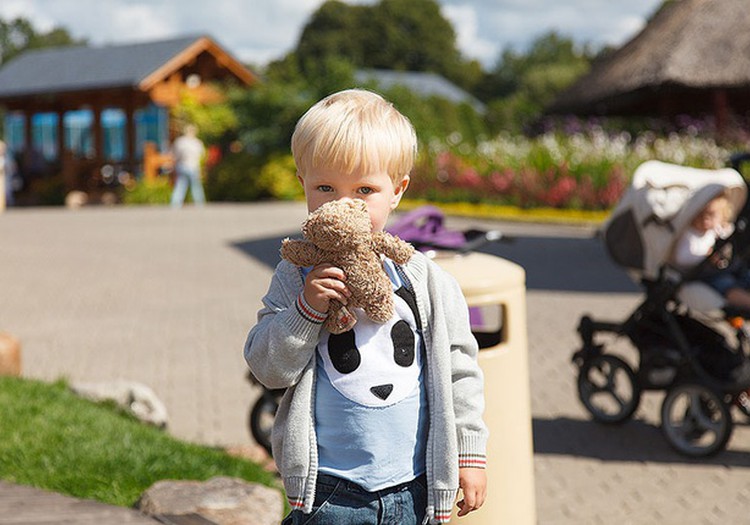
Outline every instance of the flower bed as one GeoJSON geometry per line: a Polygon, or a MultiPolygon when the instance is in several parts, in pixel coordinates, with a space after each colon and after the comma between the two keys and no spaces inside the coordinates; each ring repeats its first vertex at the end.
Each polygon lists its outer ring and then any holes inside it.
{"type": "Polygon", "coordinates": [[[599,126],[590,126],[572,133],[556,130],[531,138],[520,136],[502,135],[474,146],[463,141],[459,135],[453,134],[445,141],[433,141],[423,150],[412,177],[410,196],[437,202],[453,202],[492,203],[519,206],[524,208],[541,207],[599,210],[611,208],[622,196],[636,167],[643,162],[651,159],[703,168],[717,168],[725,166],[731,151],[712,139],[685,132],[660,135],[648,132],[633,136],[626,132],[609,133],[599,126]]]}

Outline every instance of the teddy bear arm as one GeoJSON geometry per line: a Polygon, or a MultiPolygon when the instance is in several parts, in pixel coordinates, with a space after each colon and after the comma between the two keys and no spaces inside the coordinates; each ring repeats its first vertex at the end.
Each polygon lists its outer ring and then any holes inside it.
{"type": "Polygon", "coordinates": [[[282,242],[281,253],[282,258],[287,260],[293,264],[302,267],[313,266],[320,263],[320,253],[317,247],[308,241],[286,239],[282,242]]]}
{"type": "Polygon", "coordinates": [[[385,232],[379,232],[373,235],[374,245],[377,252],[382,253],[397,263],[404,264],[408,262],[414,253],[414,248],[408,243],[392,235],[385,232]]]}

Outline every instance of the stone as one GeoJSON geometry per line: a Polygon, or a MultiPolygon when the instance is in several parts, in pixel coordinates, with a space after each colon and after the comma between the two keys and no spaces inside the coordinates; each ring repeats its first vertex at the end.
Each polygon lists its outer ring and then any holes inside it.
{"type": "Polygon", "coordinates": [[[100,200],[101,204],[107,206],[113,206],[117,204],[118,200],[117,196],[114,192],[110,191],[106,191],[101,194],[100,200]]]}
{"type": "Polygon", "coordinates": [[[141,421],[154,425],[160,428],[166,428],[168,424],[168,414],[165,406],[151,388],[141,383],[130,381],[118,380],[107,382],[75,382],[70,385],[71,390],[78,395],[93,401],[112,401],[141,421]]]}
{"type": "Polygon", "coordinates": [[[21,375],[21,348],[20,343],[17,338],[6,332],[0,332],[0,375],[13,376],[17,377],[21,375]]]}
{"type": "Polygon", "coordinates": [[[65,205],[67,208],[74,209],[80,208],[88,203],[88,194],[82,191],[74,190],[65,195],[65,205]]]}
{"type": "Polygon", "coordinates": [[[283,510],[282,494],[277,490],[237,478],[220,476],[212,478],[204,482],[188,480],[163,480],[154,484],[143,493],[135,506],[143,513],[153,516],[180,516],[197,515],[218,525],[277,525],[281,521],[283,510]]]}

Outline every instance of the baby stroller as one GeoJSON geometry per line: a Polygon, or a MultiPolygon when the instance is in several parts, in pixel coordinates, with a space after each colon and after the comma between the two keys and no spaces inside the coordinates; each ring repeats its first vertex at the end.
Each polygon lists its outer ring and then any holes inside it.
{"type": "Polygon", "coordinates": [[[581,318],[578,329],[583,345],[572,357],[578,371],[577,387],[579,398],[595,421],[612,424],[627,421],[638,408],[642,391],[666,390],[661,407],[661,429],[668,443],[681,454],[692,457],[706,457],[724,449],[733,430],[731,408],[750,385],[750,375],[746,352],[748,341],[743,312],[734,311],[724,303],[723,297],[706,285],[690,278],[709,262],[709,258],[685,276],[669,265],[673,246],[698,212],[710,201],[723,192],[731,202],[734,212],[734,231],[729,238],[717,241],[716,251],[729,244],[735,257],[746,257],[750,243],[747,225],[750,213],[745,205],[748,191],[745,181],[735,169],[701,170],[648,160],[635,171],[631,186],[602,229],[605,245],[614,262],[624,268],[634,280],[644,286],[645,298],[624,322],[597,321],[586,315],[581,318]],[[602,340],[605,334],[626,338],[637,351],[633,367],[622,357],[609,352],[602,340]]]}

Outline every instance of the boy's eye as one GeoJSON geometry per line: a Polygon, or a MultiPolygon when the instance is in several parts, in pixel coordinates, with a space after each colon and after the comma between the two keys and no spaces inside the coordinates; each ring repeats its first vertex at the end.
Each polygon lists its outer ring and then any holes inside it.
{"type": "Polygon", "coordinates": [[[318,185],[318,190],[324,192],[330,192],[333,190],[331,186],[327,185],[320,185],[319,187],[318,185]]]}
{"type": "Polygon", "coordinates": [[[370,194],[374,191],[372,188],[368,187],[363,187],[359,189],[359,193],[366,195],[370,194]]]}

